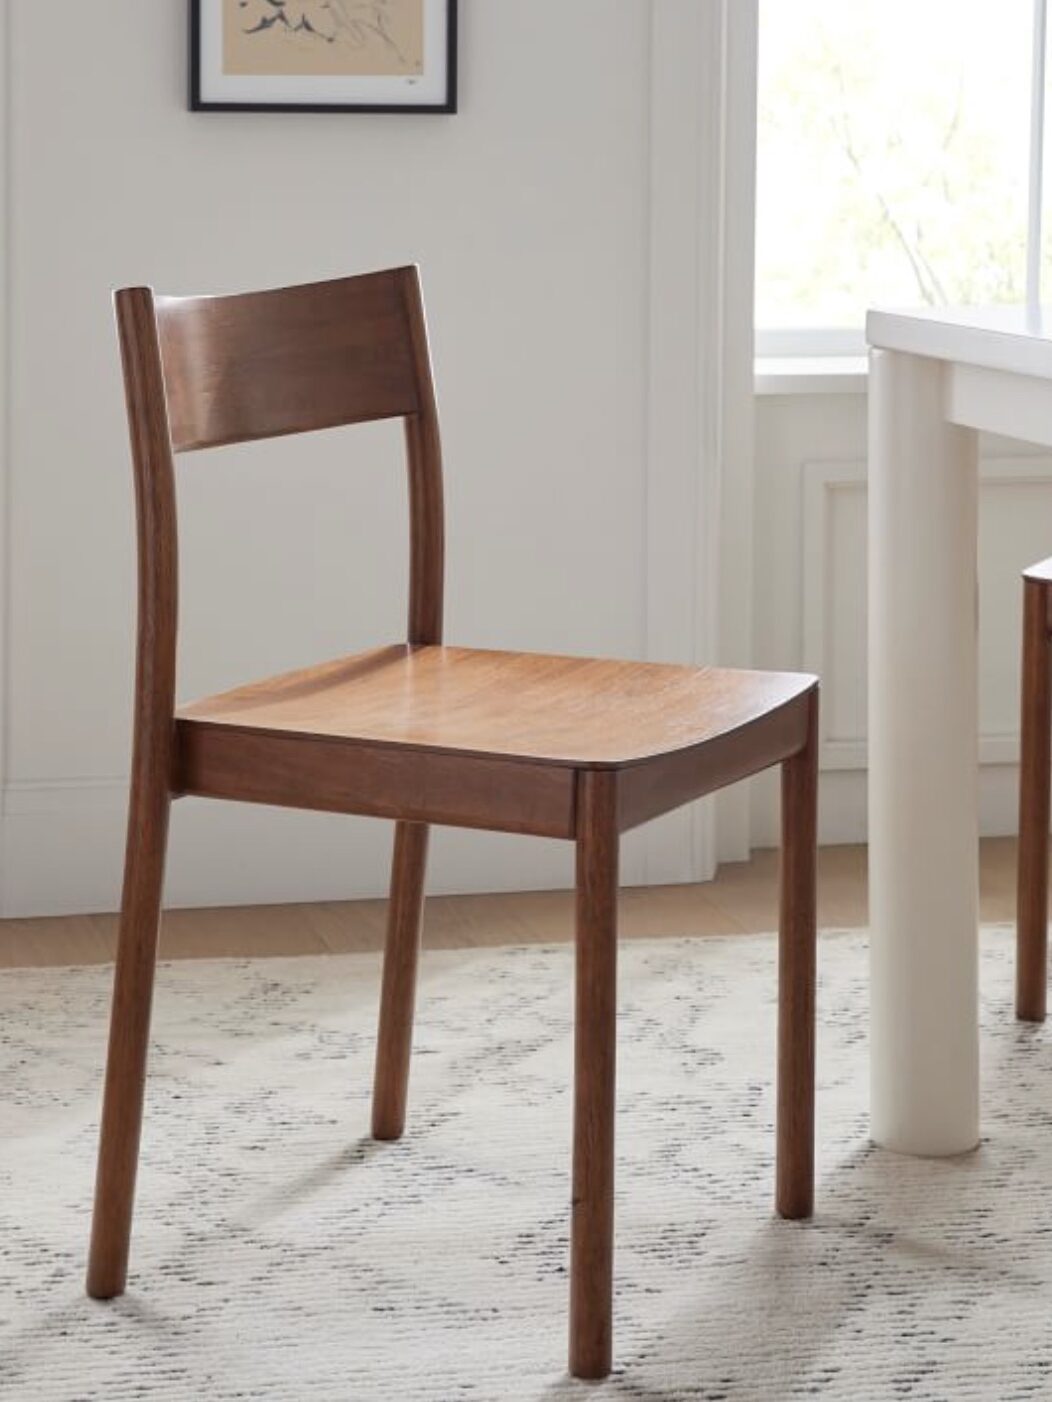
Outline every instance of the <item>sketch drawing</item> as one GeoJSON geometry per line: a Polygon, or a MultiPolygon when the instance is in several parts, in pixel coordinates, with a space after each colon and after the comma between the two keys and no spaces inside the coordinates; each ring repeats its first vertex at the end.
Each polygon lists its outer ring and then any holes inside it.
{"type": "Polygon", "coordinates": [[[423,0],[224,0],[224,70],[237,73],[317,73],[416,75],[423,70],[423,0]]]}

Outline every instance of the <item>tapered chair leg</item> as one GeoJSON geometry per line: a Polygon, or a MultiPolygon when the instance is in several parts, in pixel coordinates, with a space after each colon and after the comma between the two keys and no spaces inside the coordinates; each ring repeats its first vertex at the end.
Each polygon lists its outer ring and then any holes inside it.
{"type": "Polygon", "coordinates": [[[578,780],[575,1018],[575,1058],[569,1367],[572,1374],[585,1380],[605,1377],[611,1369],[613,1266],[618,846],[615,774],[603,771],[583,771],[578,780]]]}
{"type": "Polygon", "coordinates": [[[782,764],[782,842],[780,904],[776,1208],[781,1217],[793,1219],[809,1217],[813,1211],[815,1060],[817,740],[818,691],[812,693],[808,738],[805,748],[782,764]]]}
{"type": "Polygon", "coordinates": [[[405,1122],[413,1025],[415,994],[420,943],[429,829],[426,825],[401,821],[396,825],[381,995],[372,1110],[372,1134],[378,1140],[396,1140],[402,1135],[405,1122]]]}
{"type": "Polygon", "coordinates": [[[158,939],[170,802],[168,790],[157,785],[151,793],[132,792],[105,1084],[87,1284],[88,1294],[101,1300],[120,1295],[125,1290],[141,1131],[152,998],[158,939]]]}
{"type": "Polygon", "coordinates": [[[1052,651],[1049,636],[1049,586],[1041,580],[1025,579],[1021,707],[1021,733],[1017,921],[1016,1017],[1031,1021],[1044,1021],[1046,1014],[1048,890],[1048,852],[1050,809],[1050,734],[1052,730],[1052,651]]]}

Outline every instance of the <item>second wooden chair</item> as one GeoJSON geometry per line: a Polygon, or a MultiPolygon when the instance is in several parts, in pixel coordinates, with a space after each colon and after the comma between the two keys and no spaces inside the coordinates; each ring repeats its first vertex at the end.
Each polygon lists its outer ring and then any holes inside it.
{"type": "Polygon", "coordinates": [[[1019,827],[1018,834],[1016,1012],[1021,1020],[1042,1021],[1046,1018],[1047,979],[1050,794],[1052,719],[1052,558],[1024,570],[1019,827]]]}

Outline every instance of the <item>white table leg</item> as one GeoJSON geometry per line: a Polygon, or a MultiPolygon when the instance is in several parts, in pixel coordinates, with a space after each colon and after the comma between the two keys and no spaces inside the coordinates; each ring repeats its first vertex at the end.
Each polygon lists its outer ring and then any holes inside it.
{"type": "Polygon", "coordinates": [[[896,352],[871,352],[869,480],[869,811],[871,946],[871,1052],[872,1138],[883,1147],[912,1154],[947,1155],[973,1149],[979,1138],[978,990],[977,497],[977,435],[945,421],[944,367],[939,362],[896,352]]]}

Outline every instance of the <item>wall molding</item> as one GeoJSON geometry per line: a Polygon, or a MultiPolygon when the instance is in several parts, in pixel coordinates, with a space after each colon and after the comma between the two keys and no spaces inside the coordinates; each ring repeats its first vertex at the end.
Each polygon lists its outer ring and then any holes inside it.
{"type": "MultiPolygon", "coordinates": [[[[829,543],[833,504],[838,493],[867,493],[866,462],[861,458],[804,462],[802,469],[802,666],[823,677],[824,701],[820,747],[820,768],[824,771],[864,771],[868,764],[866,734],[832,734],[829,727],[833,708],[829,702],[835,674],[827,664],[828,654],[827,638],[830,598],[836,582],[831,578],[829,543]]],[[[1047,456],[984,456],[980,461],[980,488],[1003,490],[1052,482],[1052,463],[1047,456]]],[[[1019,732],[983,732],[979,739],[979,761],[982,766],[1018,764],[1019,757],[1019,732]]]]}
{"type": "MultiPolygon", "coordinates": [[[[717,614],[718,618],[716,648],[708,659],[725,666],[754,667],[755,443],[755,262],[757,107],[759,12],[758,0],[727,0],[725,11],[722,165],[720,187],[722,243],[721,258],[714,285],[721,304],[719,344],[714,348],[721,381],[720,437],[715,449],[715,467],[719,484],[717,614]]],[[[716,795],[716,861],[746,860],[752,849],[750,787],[741,783],[716,795]]]]}
{"type": "Polygon", "coordinates": [[[823,679],[823,705],[821,711],[819,769],[865,769],[867,764],[865,735],[836,736],[830,733],[831,687],[827,658],[828,604],[833,583],[830,579],[829,537],[834,499],[837,493],[852,492],[865,494],[867,489],[866,461],[859,459],[805,462],[802,466],[803,503],[802,508],[802,667],[823,679]]]}
{"type": "MultiPolygon", "coordinates": [[[[649,333],[646,529],[646,656],[652,661],[747,663],[752,648],[752,246],[754,227],[756,0],[655,0],[651,10],[649,333]]],[[[720,830],[734,828],[733,850],[748,846],[745,791],[721,802],[705,801],[648,826],[641,838],[646,879],[653,883],[708,879],[727,845],[720,830]]]]}
{"type": "MultiPolygon", "coordinates": [[[[12,227],[9,192],[10,186],[12,113],[11,16],[12,4],[0,5],[0,794],[8,771],[9,748],[10,682],[8,659],[10,594],[10,547],[9,524],[11,426],[10,421],[11,396],[10,389],[11,367],[9,331],[12,281],[12,227]]],[[[3,908],[8,863],[3,831],[0,826],[0,913],[3,908]]]]}
{"type": "Polygon", "coordinates": [[[14,782],[5,786],[0,793],[0,817],[15,817],[29,815],[64,815],[72,811],[98,811],[100,807],[126,809],[130,780],[126,778],[85,779],[14,782]]]}
{"type": "MultiPolygon", "coordinates": [[[[165,888],[166,907],[293,903],[386,897],[393,825],[383,820],[184,798],[174,804],[165,888]]],[[[8,860],[0,918],[115,911],[119,903],[129,781],[109,777],[58,782],[23,782],[7,785],[0,803],[0,835],[8,860]]],[[[573,883],[573,844],[563,841],[444,828],[435,830],[428,874],[428,892],[433,895],[522,889],[566,889],[573,883]]],[[[638,859],[626,853],[622,880],[629,886],[643,879],[638,859]]]]}

